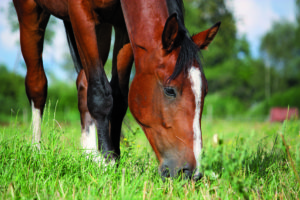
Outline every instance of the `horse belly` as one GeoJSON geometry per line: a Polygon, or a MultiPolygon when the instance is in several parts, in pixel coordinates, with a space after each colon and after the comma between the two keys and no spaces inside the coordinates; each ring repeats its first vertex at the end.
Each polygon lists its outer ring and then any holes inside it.
{"type": "Polygon", "coordinates": [[[68,8],[68,0],[35,0],[37,4],[52,15],[53,15],[58,18],[65,20],[67,20],[69,19],[68,8]]]}

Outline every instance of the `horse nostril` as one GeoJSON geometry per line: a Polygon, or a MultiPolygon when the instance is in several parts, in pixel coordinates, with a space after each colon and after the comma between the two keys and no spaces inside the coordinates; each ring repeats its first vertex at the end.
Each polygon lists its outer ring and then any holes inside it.
{"type": "Polygon", "coordinates": [[[193,174],[191,170],[187,168],[182,168],[184,169],[179,170],[178,175],[181,176],[183,177],[181,178],[191,179],[191,178],[193,174]]]}
{"type": "Polygon", "coordinates": [[[196,181],[200,180],[203,176],[203,174],[199,172],[196,172],[193,177],[193,180],[196,181]]]}
{"type": "Polygon", "coordinates": [[[162,168],[160,173],[162,178],[163,178],[164,181],[164,178],[170,177],[170,172],[169,168],[165,167],[163,168],[162,168]]]}

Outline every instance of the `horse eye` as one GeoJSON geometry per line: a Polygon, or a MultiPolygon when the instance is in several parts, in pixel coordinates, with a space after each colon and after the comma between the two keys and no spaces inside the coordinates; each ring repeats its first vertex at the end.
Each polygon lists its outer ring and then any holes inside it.
{"type": "Polygon", "coordinates": [[[169,97],[176,98],[176,93],[175,89],[174,89],[170,87],[166,87],[165,89],[164,87],[164,91],[165,95],[169,97]]]}

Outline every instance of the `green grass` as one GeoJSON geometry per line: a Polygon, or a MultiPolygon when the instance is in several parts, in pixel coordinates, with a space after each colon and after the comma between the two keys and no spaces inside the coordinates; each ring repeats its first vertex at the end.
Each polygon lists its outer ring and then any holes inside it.
{"type": "Polygon", "coordinates": [[[121,142],[121,150],[122,156],[119,162],[119,166],[107,167],[94,163],[91,159],[87,159],[80,148],[80,122],[66,123],[60,123],[54,120],[54,116],[46,112],[43,122],[42,133],[43,140],[41,151],[36,151],[31,146],[31,130],[29,124],[20,124],[16,120],[5,126],[0,127],[0,198],[5,199],[217,199],[300,199],[300,191],[296,176],[300,171],[300,122],[296,121],[274,124],[269,123],[216,120],[211,121],[203,120],[202,127],[204,146],[205,150],[202,163],[205,175],[201,181],[195,182],[178,178],[162,181],[158,173],[158,163],[142,131],[130,120],[126,121],[127,125],[123,129],[124,136],[121,142]],[[281,138],[279,133],[283,134],[293,162],[297,171],[293,170],[281,138]],[[212,137],[217,134],[219,138],[219,143],[215,144],[212,137]]]}

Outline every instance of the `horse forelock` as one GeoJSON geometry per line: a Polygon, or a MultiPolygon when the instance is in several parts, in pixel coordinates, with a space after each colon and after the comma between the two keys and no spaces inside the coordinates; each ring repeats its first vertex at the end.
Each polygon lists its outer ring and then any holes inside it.
{"type": "Polygon", "coordinates": [[[177,48],[180,48],[179,54],[176,63],[174,70],[172,74],[169,78],[168,81],[174,80],[183,70],[185,76],[190,68],[194,65],[198,65],[199,66],[201,71],[203,71],[202,68],[201,61],[199,55],[200,50],[198,47],[192,40],[189,33],[184,24],[183,4],[182,0],[167,0],[167,2],[169,14],[176,12],[178,15],[179,30],[177,39],[170,52],[177,48]]]}
{"type": "Polygon", "coordinates": [[[172,74],[169,78],[169,82],[170,80],[174,80],[181,72],[183,72],[185,76],[190,68],[194,65],[197,66],[199,66],[200,70],[203,72],[200,58],[198,54],[199,54],[199,49],[189,36],[186,36],[182,41],[180,47],[180,51],[175,65],[174,70],[172,74]]]}

